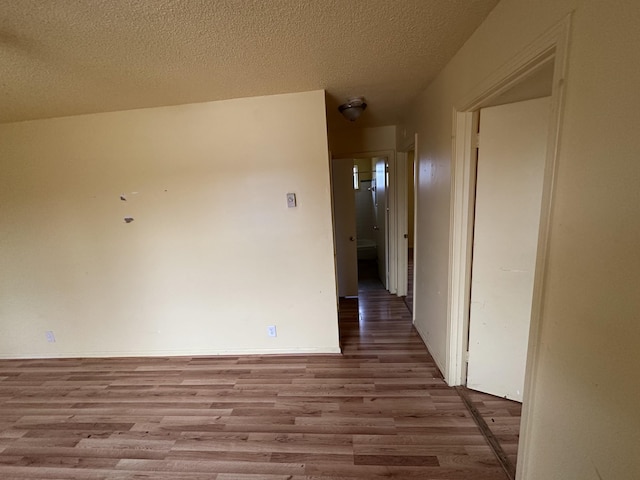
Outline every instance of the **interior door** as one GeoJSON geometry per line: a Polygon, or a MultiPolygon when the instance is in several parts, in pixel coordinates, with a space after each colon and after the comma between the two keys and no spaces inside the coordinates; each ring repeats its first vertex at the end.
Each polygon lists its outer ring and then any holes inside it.
{"type": "Polygon", "coordinates": [[[387,194],[388,180],[388,170],[386,157],[376,157],[372,159],[375,166],[375,195],[374,202],[376,218],[376,224],[374,228],[376,231],[376,238],[378,262],[378,270],[379,278],[387,290],[389,288],[388,273],[388,244],[387,240],[388,222],[387,194]]]}
{"type": "Polygon", "coordinates": [[[471,292],[469,343],[469,357],[467,387],[473,389],[522,402],[540,214],[550,101],[546,98],[533,100],[483,109],[480,113],[480,129],[478,159],[471,292]]]}
{"type": "Polygon", "coordinates": [[[338,293],[340,297],[351,296],[357,296],[358,292],[356,223],[356,215],[355,196],[353,178],[353,159],[333,159],[332,164],[332,184],[334,207],[335,234],[338,293]]]}

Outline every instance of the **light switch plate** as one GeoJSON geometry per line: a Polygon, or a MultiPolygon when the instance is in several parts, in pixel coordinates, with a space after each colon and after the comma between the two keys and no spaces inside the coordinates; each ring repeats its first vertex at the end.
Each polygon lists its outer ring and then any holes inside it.
{"type": "Polygon", "coordinates": [[[294,193],[287,193],[287,204],[288,208],[292,208],[297,206],[296,199],[296,194],[294,193]]]}

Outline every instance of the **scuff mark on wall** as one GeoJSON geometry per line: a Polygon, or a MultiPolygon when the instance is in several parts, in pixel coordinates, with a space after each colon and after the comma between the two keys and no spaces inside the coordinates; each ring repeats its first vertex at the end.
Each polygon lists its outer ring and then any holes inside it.
{"type": "Polygon", "coordinates": [[[597,475],[599,480],[603,480],[603,478],[599,471],[597,467],[594,466],[594,469],[597,475]]]}
{"type": "Polygon", "coordinates": [[[500,270],[505,272],[516,273],[526,273],[530,272],[528,270],[514,269],[507,268],[503,267],[500,267],[500,270]]]}
{"type": "Polygon", "coordinates": [[[120,200],[123,201],[127,201],[126,195],[125,194],[121,194],[123,195],[120,195],[120,200]]]}
{"type": "Polygon", "coordinates": [[[129,224],[130,223],[134,221],[134,218],[132,217],[125,217],[124,219],[125,223],[129,224]]]}

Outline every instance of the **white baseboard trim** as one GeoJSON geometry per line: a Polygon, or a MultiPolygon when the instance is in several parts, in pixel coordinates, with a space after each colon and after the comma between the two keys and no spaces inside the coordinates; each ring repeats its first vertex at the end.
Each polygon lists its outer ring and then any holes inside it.
{"type": "Polygon", "coordinates": [[[262,355],[306,355],[341,354],[340,347],[326,347],[322,348],[273,349],[240,349],[218,350],[166,350],[114,352],[112,351],[84,352],[37,353],[13,354],[0,353],[0,359],[45,359],[68,358],[114,358],[137,357],[168,357],[227,356],[262,355]]]}
{"type": "Polygon", "coordinates": [[[429,352],[441,373],[446,380],[446,371],[443,364],[439,360],[432,352],[433,352],[426,335],[421,329],[419,325],[414,322],[414,326],[429,352]]]}

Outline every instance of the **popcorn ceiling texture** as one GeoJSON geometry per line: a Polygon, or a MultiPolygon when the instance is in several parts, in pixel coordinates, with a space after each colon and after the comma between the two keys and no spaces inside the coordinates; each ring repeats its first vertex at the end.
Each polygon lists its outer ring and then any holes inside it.
{"type": "Polygon", "coordinates": [[[370,107],[357,126],[390,125],[448,61],[492,9],[498,0],[86,0],[0,0],[0,122],[5,122],[282,93],[324,89],[328,92],[329,122],[334,128],[348,125],[333,108],[350,96],[365,95],[370,107]]]}

